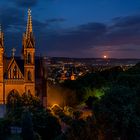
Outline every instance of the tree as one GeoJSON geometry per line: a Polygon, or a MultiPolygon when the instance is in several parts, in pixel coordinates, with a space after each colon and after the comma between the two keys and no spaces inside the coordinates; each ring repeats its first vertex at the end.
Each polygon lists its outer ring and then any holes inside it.
{"type": "MultiPolygon", "coordinates": [[[[70,89],[71,91],[71,92],[68,96],[67,101],[66,99],[66,103],[68,102],[67,106],[68,105],[70,106],[75,105],[74,106],[79,104],[85,102],[84,98],[89,94],[89,92],[91,93],[92,91],[92,95],[94,94],[93,89],[99,89],[103,87],[105,87],[106,83],[106,81],[104,77],[102,77],[100,73],[89,73],[85,75],[84,76],[77,79],[73,81],[69,80],[67,80],[63,83],[61,85],[62,88],[66,89],[70,89]],[[69,103],[74,103],[72,105],[69,103]],[[69,101],[70,99],[70,102],[69,101]]],[[[87,99],[89,96],[85,99],[87,100],[87,99]]]]}
{"type": "Polygon", "coordinates": [[[17,91],[16,90],[12,90],[7,97],[6,112],[7,110],[6,114],[6,118],[10,121],[12,125],[20,125],[21,123],[20,124],[21,119],[21,115],[23,110],[22,108],[21,97],[17,91]]]}
{"type": "Polygon", "coordinates": [[[138,111],[138,102],[136,90],[131,89],[127,87],[118,86],[114,86],[107,90],[103,98],[96,103],[93,110],[95,114],[96,120],[97,118],[97,123],[100,127],[100,130],[103,131],[104,135],[105,135],[106,139],[111,139],[117,137],[119,137],[124,140],[134,140],[136,136],[136,130],[139,131],[140,121],[140,114],[136,111],[138,111]]]}
{"type": "Polygon", "coordinates": [[[0,119],[0,140],[5,140],[8,135],[10,135],[10,131],[9,126],[10,124],[9,119],[8,121],[5,117],[4,119],[0,119]]]}
{"type": "Polygon", "coordinates": [[[94,96],[89,96],[87,100],[85,102],[88,107],[88,108],[92,109],[93,105],[94,102],[98,100],[98,98],[94,96]]]}
{"type": "Polygon", "coordinates": [[[34,96],[30,93],[26,94],[28,93],[23,93],[21,97],[21,100],[22,106],[26,107],[27,106],[29,108],[36,108],[41,107],[41,102],[39,98],[35,96],[34,96]]]}
{"type": "Polygon", "coordinates": [[[72,120],[70,125],[69,123],[69,126],[65,132],[66,133],[61,134],[57,139],[58,140],[64,140],[62,139],[67,140],[97,140],[97,130],[94,118],[90,117],[85,120],[81,119],[76,120],[78,119],[75,120],[74,118],[73,122],[72,120]]]}
{"type": "Polygon", "coordinates": [[[14,111],[19,107],[21,106],[21,98],[19,94],[16,90],[13,90],[8,94],[7,99],[7,105],[6,103],[7,107],[7,112],[14,111]]]}
{"type": "Polygon", "coordinates": [[[33,125],[31,115],[27,109],[23,112],[22,119],[22,136],[23,140],[35,140],[35,134],[33,129],[33,125]]]}
{"type": "Polygon", "coordinates": [[[52,140],[56,137],[61,134],[61,127],[57,118],[51,114],[48,110],[36,110],[38,111],[34,112],[33,119],[34,128],[37,133],[41,136],[42,140],[47,140],[45,139],[52,140]]]}
{"type": "Polygon", "coordinates": [[[109,69],[104,70],[100,72],[100,75],[104,77],[108,82],[112,82],[116,81],[117,77],[122,73],[123,73],[123,69],[119,66],[114,66],[116,67],[113,67],[109,69]]]}
{"type": "Polygon", "coordinates": [[[15,90],[12,90],[8,96],[7,99],[7,112],[6,117],[10,120],[12,125],[16,125],[21,126],[21,121],[22,113],[26,107],[27,108],[28,108],[30,112],[34,113],[36,110],[42,108],[41,103],[39,99],[39,98],[36,97],[29,93],[30,94],[25,94],[25,93],[21,95],[15,90]]]}

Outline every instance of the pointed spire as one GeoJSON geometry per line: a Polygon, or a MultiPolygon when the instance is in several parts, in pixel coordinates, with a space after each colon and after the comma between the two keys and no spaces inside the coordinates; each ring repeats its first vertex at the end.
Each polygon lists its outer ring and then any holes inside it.
{"type": "Polygon", "coordinates": [[[11,52],[12,50],[12,56],[14,59],[16,49],[14,48],[12,48],[11,52]]]}
{"type": "Polygon", "coordinates": [[[2,38],[2,32],[1,23],[0,26],[0,38],[2,38]]]}
{"type": "Polygon", "coordinates": [[[32,33],[32,22],[31,11],[32,10],[28,9],[28,18],[26,32],[26,38],[30,38],[30,34],[32,33]]]}
{"type": "Polygon", "coordinates": [[[4,41],[3,37],[3,34],[1,24],[0,25],[0,47],[3,47],[4,44],[3,39],[4,41]]]}

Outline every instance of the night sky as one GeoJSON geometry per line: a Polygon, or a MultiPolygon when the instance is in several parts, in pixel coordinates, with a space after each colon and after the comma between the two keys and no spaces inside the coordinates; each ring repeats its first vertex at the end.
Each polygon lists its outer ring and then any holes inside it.
{"type": "Polygon", "coordinates": [[[25,31],[27,19],[27,11],[29,7],[32,11],[33,29],[36,41],[36,54],[39,55],[71,57],[102,57],[106,55],[111,58],[140,58],[140,0],[0,0],[0,22],[4,31],[5,39],[5,46],[7,55],[11,55],[11,50],[13,47],[16,48],[16,55],[20,55],[21,50],[22,46],[22,35],[25,31]]]}

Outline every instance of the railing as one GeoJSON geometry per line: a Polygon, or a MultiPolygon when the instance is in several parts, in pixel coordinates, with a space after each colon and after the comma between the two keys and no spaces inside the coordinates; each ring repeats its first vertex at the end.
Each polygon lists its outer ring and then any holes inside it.
{"type": "Polygon", "coordinates": [[[4,84],[24,84],[24,79],[7,79],[3,81],[6,83],[4,84]]]}

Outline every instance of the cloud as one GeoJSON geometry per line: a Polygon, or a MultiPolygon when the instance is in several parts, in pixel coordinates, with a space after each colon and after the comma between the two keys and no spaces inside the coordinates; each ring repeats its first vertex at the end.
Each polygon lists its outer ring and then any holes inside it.
{"type": "Polygon", "coordinates": [[[108,45],[106,44],[111,45],[120,45],[124,44],[123,45],[127,44],[136,45],[140,45],[140,39],[139,41],[140,35],[140,15],[136,15],[132,16],[122,17],[116,18],[116,20],[113,20],[113,22],[112,26],[109,27],[108,32],[105,37],[102,43],[108,45]]]}
{"type": "MultiPolygon", "coordinates": [[[[2,30],[4,31],[5,45],[6,48],[8,48],[10,49],[6,49],[8,55],[9,54],[10,54],[11,47],[17,47],[17,52],[20,52],[19,46],[23,45],[22,44],[22,34],[26,31],[27,19],[27,14],[24,10],[14,7],[0,7],[0,23],[2,26],[2,30]]],[[[33,28],[35,29],[34,32],[38,33],[45,32],[43,31],[47,29],[48,23],[45,21],[40,21],[36,19],[33,19],[33,28]]]]}
{"type": "Polygon", "coordinates": [[[132,26],[136,26],[140,25],[140,15],[135,15],[133,16],[119,17],[117,17],[113,19],[114,25],[116,27],[126,27],[124,28],[132,26]]]}
{"type": "Polygon", "coordinates": [[[18,6],[23,7],[28,7],[26,8],[32,7],[37,5],[38,1],[39,0],[7,0],[13,3],[18,6]]]}
{"type": "Polygon", "coordinates": [[[67,20],[63,18],[53,18],[51,19],[47,19],[46,22],[49,23],[50,23],[63,22],[67,20]]]}
{"type": "MultiPolygon", "coordinates": [[[[0,20],[2,27],[6,33],[9,32],[13,32],[13,33],[17,32],[21,32],[25,31],[25,30],[27,23],[27,11],[25,12],[26,11],[21,9],[10,7],[7,8],[3,7],[5,8],[0,7],[0,19],[2,20],[0,20]]],[[[44,30],[48,25],[47,21],[40,21],[36,19],[32,19],[33,21],[33,27],[39,31],[44,30]]]]}
{"type": "Polygon", "coordinates": [[[98,39],[105,34],[107,30],[107,26],[105,24],[99,23],[88,23],[88,24],[77,26],[79,27],[68,29],[63,29],[52,31],[54,30],[47,31],[41,34],[39,37],[40,38],[38,42],[39,46],[40,46],[39,51],[43,53],[43,50],[42,52],[41,47],[47,55],[55,56],[59,56],[78,57],[88,57],[92,55],[91,52],[88,52],[92,47],[93,42],[97,42],[101,39],[98,39]]]}
{"type": "MultiPolygon", "coordinates": [[[[33,28],[36,40],[36,50],[37,54],[41,53],[53,56],[58,56],[81,57],[99,57],[106,53],[110,56],[115,57],[128,57],[126,56],[135,57],[140,57],[139,53],[140,51],[140,15],[133,15],[135,16],[120,17],[114,18],[109,24],[94,22],[89,23],[80,25],[76,27],[65,29],[59,28],[52,28],[58,24],[67,21],[63,18],[57,18],[47,19],[43,21],[38,20],[33,18],[33,28]]],[[[22,44],[22,35],[25,31],[27,20],[27,13],[23,9],[7,7],[0,7],[0,17],[2,26],[5,32],[5,45],[8,51],[8,55],[10,53],[11,47],[17,47],[18,54],[20,53],[22,44]]]]}
{"type": "MultiPolygon", "coordinates": [[[[51,51],[52,54],[54,54],[53,51],[54,49],[55,55],[57,51],[58,52],[61,54],[60,52],[63,52],[63,54],[68,54],[65,52],[69,52],[69,56],[70,55],[76,55],[76,51],[78,55],[83,54],[85,53],[83,52],[87,52],[87,50],[91,48],[93,45],[97,44],[107,31],[107,27],[105,24],[101,23],[89,23],[87,24],[81,25],[75,28],[62,30],[59,30],[55,32],[52,32],[50,36],[50,34],[46,35],[46,46],[48,46],[50,47],[46,49],[49,51],[51,51]],[[74,52],[72,53],[70,54],[70,52],[74,52]]],[[[42,42],[44,42],[42,36],[42,42]]],[[[41,41],[40,43],[42,44],[41,41]]]]}
{"type": "Polygon", "coordinates": [[[96,56],[96,57],[100,56],[104,53],[110,52],[109,53],[109,55],[113,57],[114,54],[114,57],[135,57],[133,58],[139,57],[140,45],[140,15],[133,15],[135,16],[120,17],[112,20],[110,24],[96,23],[89,23],[76,27],[76,28],[64,30],[57,34],[55,32],[55,34],[52,38],[48,38],[45,43],[48,43],[49,48],[45,50],[50,51],[53,56],[55,54],[60,55],[65,54],[69,56],[77,57],[81,56],[86,57],[92,57],[96,56]]]}
{"type": "Polygon", "coordinates": [[[5,30],[8,29],[10,29],[10,27],[15,26],[19,26],[19,27],[23,25],[24,23],[24,15],[23,11],[18,9],[19,8],[6,8],[0,7],[0,17],[1,21],[0,21],[5,30]]]}

